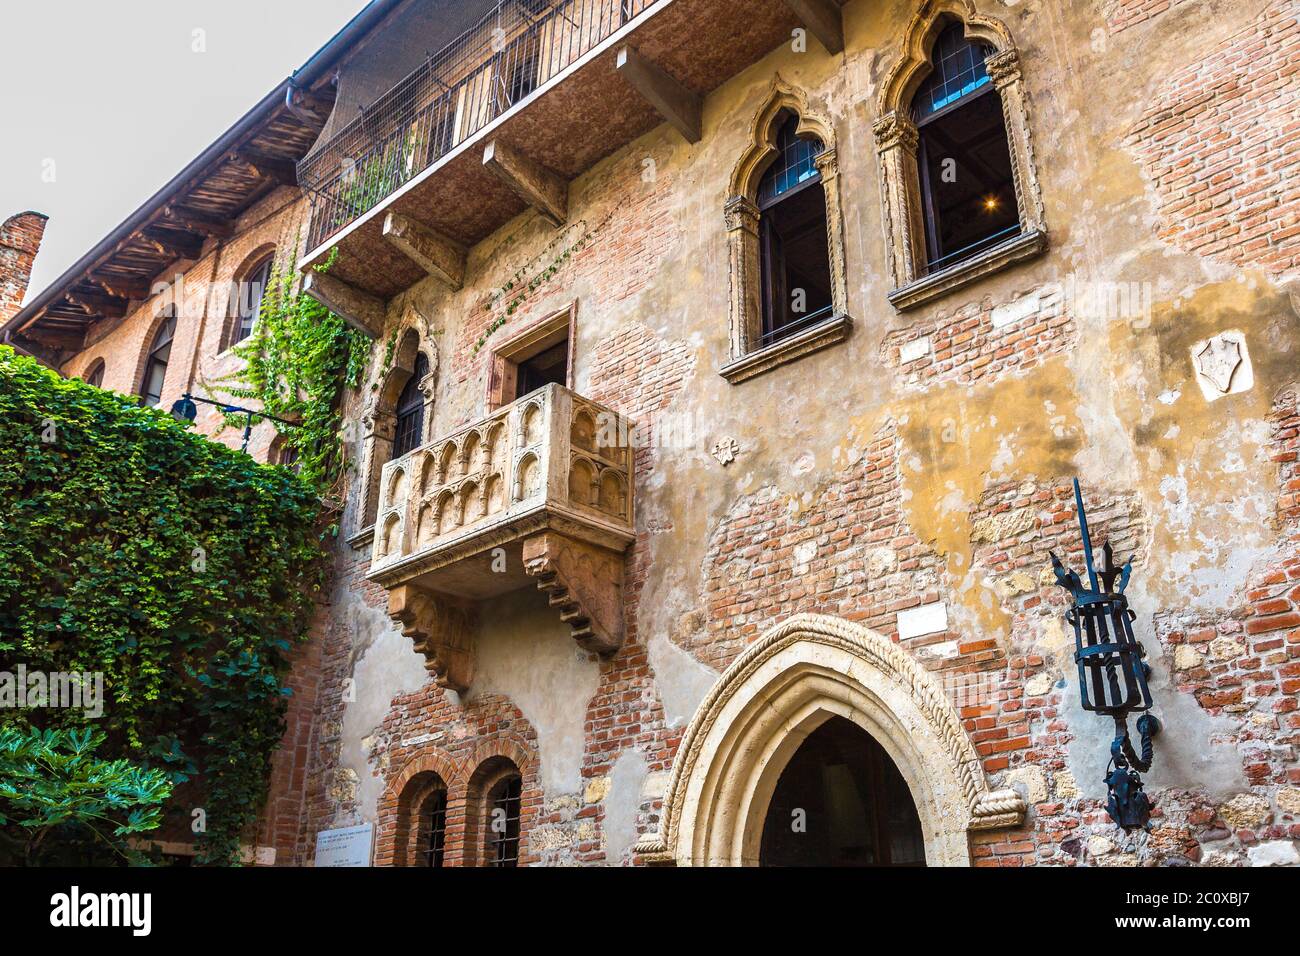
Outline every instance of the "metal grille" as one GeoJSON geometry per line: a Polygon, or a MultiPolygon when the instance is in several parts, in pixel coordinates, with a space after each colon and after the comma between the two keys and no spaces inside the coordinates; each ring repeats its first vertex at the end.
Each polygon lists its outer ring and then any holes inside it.
{"type": "Polygon", "coordinates": [[[520,838],[520,814],[522,782],[519,776],[513,775],[498,783],[493,789],[490,798],[490,807],[488,841],[488,865],[494,867],[516,867],[518,863],[520,838]]]}
{"type": "Polygon", "coordinates": [[[931,58],[934,68],[918,92],[913,102],[914,120],[918,122],[940,111],[992,82],[986,71],[985,58],[991,51],[988,46],[966,40],[962,24],[954,24],[944,30],[935,43],[931,58]]]}
{"type": "Polygon", "coordinates": [[[383,201],[396,190],[574,62],[651,5],[655,0],[501,0],[496,9],[392,88],[298,166],[298,181],[311,197],[313,212],[307,244],[312,249],[383,201]]]}
{"type": "Polygon", "coordinates": [[[423,810],[423,828],[426,835],[425,853],[426,865],[431,868],[439,868],[443,866],[446,829],[447,794],[443,789],[434,793],[426,800],[423,810]]]}
{"type": "Polygon", "coordinates": [[[396,410],[396,423],[392,455],[393,459],[400,457],[419,446],[423,427],[423,413],[424,409],[423,396],[418,387],[419,383],[427,374],[427,361],[422,353],[418,352],[413,373],[400,394],[396,410]]]}

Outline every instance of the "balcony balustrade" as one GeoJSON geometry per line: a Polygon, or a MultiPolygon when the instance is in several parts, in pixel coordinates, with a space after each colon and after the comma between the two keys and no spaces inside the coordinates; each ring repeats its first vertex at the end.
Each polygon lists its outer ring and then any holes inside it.
{"type": "Polygon", "coordinates": [[[469,685],[473,674],[472,625],[476,603],[536,583],[581,646],[596,653],[610,653],[622,645],[623,553],[635,538],[629,423],[614,412],[554,383],[385,465],[369,577],[389,589],[389,610],[425,655],[439,683],[461,691],[469,685]]]}

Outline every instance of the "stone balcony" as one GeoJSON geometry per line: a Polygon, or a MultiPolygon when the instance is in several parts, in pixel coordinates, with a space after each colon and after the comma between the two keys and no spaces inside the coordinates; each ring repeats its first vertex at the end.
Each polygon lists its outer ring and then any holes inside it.
{"type": "Polygon", "coordinates": [[[623,637],[623,555],[634,539],[633,485],[631,473],[630,424],[616,413],[558,385],[549,385],[493,412],[485,418],[420,447],[384,466],[369,577],[389,590],[389,611],[424,655],[439,684],[463,692],[474,674],[473,619],[479,602],[531,585],[539,587],[582,648],[605,655],[620,648],[623,637]]]}

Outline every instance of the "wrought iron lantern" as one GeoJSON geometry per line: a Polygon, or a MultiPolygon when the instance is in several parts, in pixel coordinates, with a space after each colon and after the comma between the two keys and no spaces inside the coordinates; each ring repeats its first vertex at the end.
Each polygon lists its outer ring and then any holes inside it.
{"type": "Polygon", "coordinates": [[[1080,693],[1083,709],[1113,718],[1115,730],[1107,776],[1109,816],[1123,829],[1149,828],[1153,803],[1143,791],[1140,773],[1149,771],[1153,757],[1152,740],[1161,727],[1151,713],[1152,699],[1148,684],[1150,666],[1145,661],[1145,650],[1135,637],[1131,626],[1136,614],[1130,609],[1124,593],[1131,575],[1131,561],[1116,569],[1110,543],[1104,545],[1105,566],[1099,573],[1095,568],[1092,546],[1078,479],[1073,480],[1088,579],[1086,587],[1077,573],[1065,567],[1054,553],[1051,557],[1057,584],[1070,592],[1074,602],[1066,617],[1074,632],[1080,693]],[[1129,735],[1128,718],[1132,712],[1140,713],[1135,726],[1141,738],[1141,754],[1136,753],[1129,735]]]}
{"type": "Polygon", "coordinates": [[[301,427],[300,423],[292,422],[266,413],[227,403],[195,396],[187,392],[180,399],[173,403],[171,414],[180,421],[195,422],[197,415],[197,402],[215,406],[224,414],[246,414],[241,451],[247,452],[255,418],[272,420],[289,427],[301,427]]]}

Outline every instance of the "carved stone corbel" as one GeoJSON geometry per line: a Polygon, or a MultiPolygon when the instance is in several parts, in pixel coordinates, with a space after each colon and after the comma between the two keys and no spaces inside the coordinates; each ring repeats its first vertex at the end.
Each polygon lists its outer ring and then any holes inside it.
{"type": "Polygon", "coordinates": [[[549,531],[524,540],[522,547],[525,573],[538,580],[538,588],[548,595],[549,605],[559,609],[561,620],[570,625],[573,637],[585,650],[601,654],[611,654],[621,647],[624,635],[623,602],[623,556],[617,553],[549,531]]]}
{"type": "Polygon", "coordinates": [[[389,590],[388,614],[402,626],[402,633],[412,639],[416,650],[426,658],[426,669],[433,674],[438,685],[462,693],[468,689],[474,676],[475,660],[472,642],[473,622],[469,612],[430,592],[408,585],[400,585],[389,590]]]}

